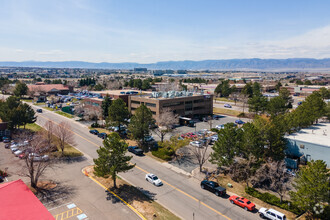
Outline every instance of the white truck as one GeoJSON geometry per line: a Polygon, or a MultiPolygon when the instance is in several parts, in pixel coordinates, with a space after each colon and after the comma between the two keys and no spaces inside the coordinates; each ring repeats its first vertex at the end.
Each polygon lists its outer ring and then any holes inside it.
{"type": "Polygon", "coordinates": [[[286,220],[286,218],[285,214],[284,214],[273,209],[261,208],[260,208],[258,212],[259,212],[261,218],[265,218],[273,220],[286,220]]]}

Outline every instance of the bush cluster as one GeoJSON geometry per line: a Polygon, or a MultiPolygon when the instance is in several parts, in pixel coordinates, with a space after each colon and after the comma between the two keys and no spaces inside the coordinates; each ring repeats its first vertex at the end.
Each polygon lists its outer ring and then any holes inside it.
{"type": "Polygon", "coordinates": [[[287,210],[296,214],[301,214],[302,212],[299,208],[293,205],[292,202],[283,200],[281,204],[281,202],[279,198],[274,195],[271,194],[266,192],[267,193],[262,193],[251,187],[246,187],[245,190],[246,193],[267,203],[278,207],[283,209],[287,210]],[[289,204],[290,202],[290,206],[289,204]]]}
{"type": "Polygon", "coordinates": [[[171,160],[173,155],[174,155],[175,151],[172,148],[168,147],[161,147],[159,148],[157,149],[159,150],[152,151],[152,155],[164,160],[167,161],[171,160]]]}

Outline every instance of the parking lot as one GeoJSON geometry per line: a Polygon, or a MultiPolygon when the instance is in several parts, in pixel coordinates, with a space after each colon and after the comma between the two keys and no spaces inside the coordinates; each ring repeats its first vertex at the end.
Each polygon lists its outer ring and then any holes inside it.
{"type": "MultiPolygon", "coordinates": [[[[50,212],[56,220],[73,219],[85,220],[86,219],[121,219],[124,212],[128,219],[136,219],[136,215],[129,210],[130,209],[120,202],[114,203],[110,200],[107,199],[108,196],[104,189],[100,187],[82,173],[82,169],[92,163],[85,158],[81,157],[76,159],[56,160],[51,164],[40,178],[39,182],[51,185],[52,187],[41,192],[37,196],[39,199],[50,212]]],[[[6,181],[13,181],[21,178],[28,186],[30,183],[30,179],[25,175],[27,171],[23,169],[25,163],[25,159],[20,159],[12,154],[11,150],[4,147],[4,143],[0,142],[0,169],[5,170],[8,174],[6,181]]]]}

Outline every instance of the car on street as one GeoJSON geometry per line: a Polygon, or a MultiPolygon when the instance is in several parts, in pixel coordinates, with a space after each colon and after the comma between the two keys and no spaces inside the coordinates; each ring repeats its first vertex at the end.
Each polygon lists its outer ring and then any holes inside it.
{"type": "Polygon", "coordinates": [[[217,182],[205,180],[204,179],[201,183],[201,188],[209,191],[213,193],[218,196],[225,196],[226,194],[226,190],[225,188],[220,186],[217,182]]]}
{"type": "Polygon", "coordinates": [[[285,214],[282,213],[273,209],[261,208],[260,208],[258,212],[261,218],[266,218],[272,220],[286,220],[286,218],[285,214]]]}
{"type": "Polygon", "coordinates": [[[99,133],[98,130],[93,129],[93,130],[88,131],[92,134],[97,135],[99,133]]]}
{"type": "Polygon", "coordinates": [[[38,113],[42,113],[43,112],[42,109],[38,109],[36,110],[38,113]]]}
{"type": "Polygon", "coordinates": [[[136,155],[143,155],[143,150],[139,148],[136,146],[129,146],[128,149],[129,152],[131,152],[136,155]]]}
{"type": "Polygon", "coordinates": [[[204,144],[200,141],[193,141],[189,143],[191,144],[190,145],[194,146],[195,147],[202,147],[203,145],[204,144]]]}
{"type": "Polygon", "coordinates": [[[107,135],[106,133],[101,133],[97,134],[97,136],[103,139],[104,139],[108,136],[107,135]]]}
{"type": "Polygon", "coordinates": [[[245,122],[239,119],[234,121],[236,122],[234,123],[241,125],[241,124],[245,124],[245,122]]]}
{"type": "Polygon", "coordinates": [[[235,196],[237,195],[233,195],[229,197],[229,201],[233,204],[235,204],[243,208],[247,211],[250,210],[248,211],[253,211],[255,208],[255,204],[250,201],[247,199],[243,197],[235,196]]]}
{"type": "Polygon", "coordinates": [[[146,177],[146,180],[156,186],[160,186],[163,185],[162,181],[155,175],[151,173],[147,174],[146,173],[145,179],[146,177]]]}
{"type": "Polygon", "coordinates": [[[220,125],[216,125],[215,128],[219,130],[224,128],[224,125],[222,124],[220,125]]]}
{"type": "Polygon", "coordinates": [[[224,104],[224,107],[227,108],[231,108],[233,107],[229,104],[224,104]]]}

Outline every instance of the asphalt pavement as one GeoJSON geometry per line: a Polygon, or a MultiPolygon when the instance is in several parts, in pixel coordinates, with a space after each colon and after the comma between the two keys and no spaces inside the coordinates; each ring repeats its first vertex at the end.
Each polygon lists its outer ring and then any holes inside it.
{"type": "MultiPolygon", "coordinates": [[[[201,189],[200,184],[196,179],[179,173],[159,162],[147,156],[139,157],[133,155],[132,163],[136,164],[135,168],[125,173],[118,175],[135,186],[148,191],[153,194],[155,200],[167,208],[172,212],[183,219],[255,219],[259,218],[257,214],[245,211],[245,210],[230,203],[228,199],[218,197],[211,193],[201,189]],[[156,187],[146,181],[144,177],[146,173],[153,173],[163,180],[164,185],[160,187],[156,187]]],[[[94,135],[90,134],[87,127],[73,120],[49,111],[45,110],[44,113],[38,113],[38,117],[37,124],[44,125],[47,120],[51,120],[56,123],[63,121],[69,121],[71,126],[71,131],[75,136],[76,144],[76,148],[80,150],[90,161],[98,156],[95,150],[102,145],[103,140],[94,135]]],[[[36,109],[38,107],[32,106],[36,109]]],[[[96,185],[94,187],[100,187],[96,185]]],[[[84,190],[90,190],[89,188],[84,190]]]]}

